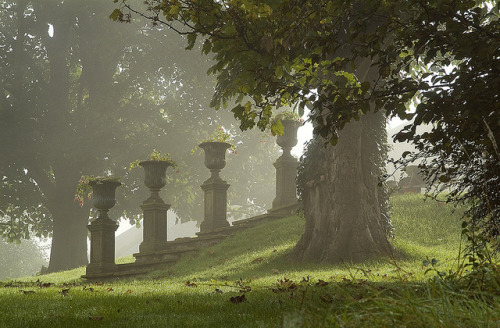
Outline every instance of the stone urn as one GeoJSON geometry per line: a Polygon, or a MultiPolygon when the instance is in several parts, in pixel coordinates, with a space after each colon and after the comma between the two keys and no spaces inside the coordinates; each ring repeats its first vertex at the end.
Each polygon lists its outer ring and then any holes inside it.
{"type": "Polygon", "coordinates": [[[284,135],[278,135],[276,142],[283,150],[283,154],[290,154],[291,150],[298,142],[297,135],[298,128],[301,126],[301,123],[295,120],[282,120],[282,124],[284,128],[284,135]]]}
{"type": "Polygon", "coordinates": [[[168,167],[172,166],[172,163],[170,161],[160,160],[147,160],[139,163],[140,166],[143,167],[145,173],[144,184],[148,187],[151,192],[151,198],[159,198],[159,191],[165,186],[166,182],[166,171],[168,167]]]}
{"type": "Polygon", "coordinates": [[[210,170],[212,174],[212,178],[219,178],[219,172],[224,168],[226,164],[225,157],[226,150],[232,146],[228,143],[224,142],[203,142],[198,146],[203,149],[205,153],[205,158],[204,163],[206,167],[210,170]]]}
{"type": "Polygon", "coordinates": [[[116,204],[116,200],[115,196],[116,188],[122,184],[114,179],[97,179],[89,182],[89,184],[92,188],[93,192],[92,194],[93,202],[93,206],[98,210],[99,214],[98,218],[103,218],[107,217],[107,212],[116,204]]]}

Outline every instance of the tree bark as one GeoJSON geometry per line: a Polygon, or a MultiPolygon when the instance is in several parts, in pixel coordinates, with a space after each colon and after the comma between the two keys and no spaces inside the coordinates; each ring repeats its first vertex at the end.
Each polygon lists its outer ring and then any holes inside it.
{"type": "Polygon", "coordinates": [[[71,269],[88,264],[87,249],[87,239],[88,233],[87,228],[88,216],[88,212],[79,207],[78,204],[71,199],[66,199],[55,208],[51,208],[51,213],[53,217],[53,236],[48,271],[53,272],[71,269]]]}
{"type": "Polygon", "coordinates": [[[385,221],[383,214],[383,195],[378,184],[380,170],[376,162],[379,150],[373,140],[373,129],[383,129],[385,122],[381,113],[369,113],[361,117],[360,121],[347,124],[340,134],[338,144],[334,147],[330,145],[324,147],[324,141],[316,140],[310,145],[309,156],[305,161],[299,181],[303,183],[301,187],[306,221],[306,230],[291,255],[296,260],[331,263],[346,262],[357,262],[382,256],[391,256],[393,251],[384,229],[385,221]]]}

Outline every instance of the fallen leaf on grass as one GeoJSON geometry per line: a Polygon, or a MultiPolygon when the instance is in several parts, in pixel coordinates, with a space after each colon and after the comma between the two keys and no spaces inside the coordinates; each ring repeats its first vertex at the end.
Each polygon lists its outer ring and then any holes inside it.
{"type": "Polygon", "coordinates": [[[89,319],[92,320],[97,321],[101,321],[105,318],[102,316],[90,316],[89,319]]]}
{"type": "Polygon", "coordinates": [[[132,293],[132,290],[130,289],[125,292],[126,293],[128,294],[132,293]]]}
{"type": "Polygon", "coordinates": [[[35,291],[27,290],[19,290],[19,292],[21,292],[25,294],[33,294],[37,293],[35,291]]]}
{"type": "Polygon", "coordinates": [[[240,290],[241,294],[242,293],[250,292],[252,290],[250,286],[243,286],[240,290]]]}
{"type": "Polygon", "coordinates": [[[247,301],[245,294],[244,294],[240,296],[235,296],[230,298],[230,302],[234,304],[237,304],[247,301]]]}
{"type": "Polygon", "coordinates": [[[191,287],[196,287],[198,286],[194,283],[189,282],[191,281],[186,281],[185,284],[186,286],[191,287]]]}
{"type": "Polygon", "coordinates": [[[66,289],[62,289],[60,293],[64,296],[66,296],[69,292],[70,289],[68,288],[66,289]]]}
{"type": "Polygon", "coordinates": [[[51,286],[51,283],[40,283],[39,282],[38,287],[43,288],[47,288],[51,286]]]}
{"type": "Polygon", "coordinates": [[[259,263],[263,261],[263,258],[261,257],[259,257],[255,259],[251,262],[254,263],[259,263]]]}
{"type": "Polygon", "coordinates": [[[319,286],[320,287],[328,285],[328,284],[329,283],[324,281],[320,279],[319,279],[317,284],[316,282],[316,286],[319,286]]]}
{"type": "Polygon", "coordinates": [[[333,298],[331,296],[327,295],[323,295],[319,297],[321,298],[320,299],[324,302],[327,303],[331,303],[333,302],[333,298]]]}
{"type": "Polygon", "coordinates": [[[107,291],[110,292],[114,291],[113,288],[109,287],[108,286],[107,291]]]}
{"type": "Polygon", "coordinates": [[[87,291],[94,292],[94,289],[91,287],[87,288],[85,285],[82,289],[82,291],[87,291]]]}
{"type": "Polygon", "coordinates": [[[215,293],[220,294],[224,293],[223,292],[223,291],[217,288],[215,289],[215,293]]]}
{"type": "Polygon", "coordinates": [[[286,292],[295,290],[299,287],[293,281],[285,277],[284,279],[279,279],[276,284],[277,288],[273,288],[272,291],[276,293],[281,292],[286,292]]]}

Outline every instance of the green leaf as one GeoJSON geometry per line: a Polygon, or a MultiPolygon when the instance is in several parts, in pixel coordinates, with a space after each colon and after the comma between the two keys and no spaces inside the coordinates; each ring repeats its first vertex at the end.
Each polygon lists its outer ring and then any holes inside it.
{"type": "Polygon", "coordinates": [[[451,180],[450,177],[449,177],[446,175],[442,175],[439,177],[439,181],[443,183],[446,183],[450,181],[451,180]]]}
{"type": "Polygon", "coordinates": [[[276,67],[275,74],[277,79],[281,79],[283,76],[283,69],[281,65],[280,65],[276,67]]]}
{"type": "MultiPolygon", "coordinates": [[[[189,50],[191,50],[194,46],[197,38],[197,34],[193,33],[187,35],[188,46],[184,49],[189,50]]],[[[203,49],[204,51],[205,45],[205,44],[204,44],[203,49]]]]}
{"type": "Polygon", "coordinates": [[[206,39],[204,43],[203,42],[202,52],[206,55],[210,52],[212,48],[212,44],[208,38],[207,41],[206,39]]]}
{"type": "Polygon", "coordinates": [[[329,141],[332,146],[335,146],[338,142],[338,137],[335,133],[335,135],[332,135],[329,141]]]}
{"type": "Polygon", "coordinates": [[[365,92],[369,90],[371,85],[370,84],[369,82],[365,81],[361,83],[361,89],[363,93],[367,93],[365,92]]]}
{"type": "Polygon", "coordinates": [[[281,121],[279,120],[278,120],[274,122],[273,123],[271,126],[271,133],[274,135],[278,135],[280,136],[284,134],[284,128],[281,121]]]}
{"type": "Polygon", "coordinates": [[[123,14],[121,10],[119,9],[114,9],[114,10],[109,16],[110,19],[114,21],[119,21],[122,16],[123,18],[123,14]]]}
{"type": "Polygon", "coordinates": [[[172,5],[170,8],[168,13],[173,17],[175,17],[179,14],[180,10],[180,7],[176,5],[172,5]]]}

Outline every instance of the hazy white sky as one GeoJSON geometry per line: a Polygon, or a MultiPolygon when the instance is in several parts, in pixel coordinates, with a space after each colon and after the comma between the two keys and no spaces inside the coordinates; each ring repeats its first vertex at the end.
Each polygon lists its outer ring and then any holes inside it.
{"type": "MultiPolygon", "coordinates": [[[[298,129],[298,142],[296,146],[292,150],[292,155],[299,157],[302,155],[305,142],[306,142],[312,138],[312,134],[313,128],[311,123],[308,122],[298,129]]],[[[387,125],[387,129],[391,129],[398,126],[407,121],[404,121],[398,118],[394,118],[389,121],[387,125]]]]}

